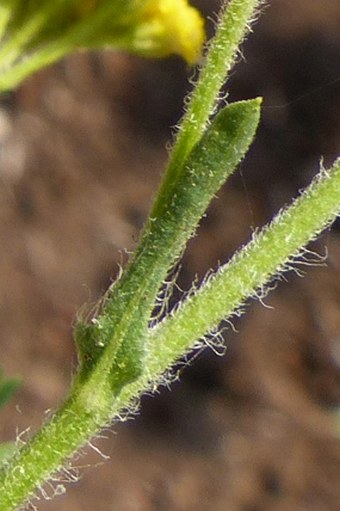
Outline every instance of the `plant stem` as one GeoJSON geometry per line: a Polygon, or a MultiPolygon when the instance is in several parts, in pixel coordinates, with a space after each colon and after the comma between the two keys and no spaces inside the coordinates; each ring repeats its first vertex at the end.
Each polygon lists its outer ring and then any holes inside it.
{"type": "Polygon", "coordinates": [[[264,228],[239,252],[198,290],[181,304],[176,312],[166,318],[154,328],[150,330],[145,358],[143,375],[134,383],[125,387],[115,402],[116,414],[122,408],[126,408],[131,399],[148,390],[155,389],[163,373],[179,359],[195,347],[195,343],[210,331],[216,328],[222,320],[227,319],[240,308],[248,297],[257,297],[257,290],[262,289],[275,276],[291,269],[299,255],[303,256],[303,247],[329,225],[340,213],[340,159],[338,159],[329,171],[321,171],[310,185],[290,207],[280,212],[268,226],[264,228]]]}
{"type": "Polygon", "coordinates": [[[141,375],[144,367],[144,348],[143,343],[148,332],[148,323],[158,290],[170,266],[182,251],[188,238],[192,235],[211,199],[245,153],[252,140],[258,123],[261,100],[257,99],[232,104],[224,108],[216,117],[188,158],[174,192],[168,195],[157,218],[149,223],[139,248],[124,274],[106,298],[101,314],[97,318],[93,336],[86,338],[87,344],[80,344],[82,364],[71,391],[71,396],[61,410],[23,450],[23,464],[19,455],[0,477],[6,498],[0,497],[0,509],[7,510],[8,502],[19,502],[51,473],[57,470],[74,450],[87,440],[112,417],[112,407],[122,388],[141,375]],[[19,465],[24,469],[23,481],[18,476],[19,465]],[[67,440],[68,431],[73,432],[69,446],[67,440]],[[66,432],[62,440],[64,427],[66,432]]]}
{"type": "MultiPolygon", "coordinates": [[[[170,164],[138,248],[119,281],[109,290],[94,325],[88,325],[88,334],[78,339],[81,364],[68,398],[56,413],[31,440],[8,461],[0,471],[0,511],[11,511],[26,501],[45,480],[58,470],[74,452],[144,391],[155,387],[164,372],[179,358],[195,347],[195,343],[241,306],[247,297],[253,296],[276,274],[284,271],[304,245],[332,221],[340,211],[340,159],[329,172],[322,172],[292,206],[279,214],[269,225],[201,287],[197,292],[183,302],[176,312],[152,329],[148,325],[158,291],[169,269],[181,254],[187,241],[193,234],[212,197],[246,151],[253,137],[259,117],[260,99],[231,104],[223,110],[207,125],[218,101],[218,93],[228,71],[234,61],[238,46],[246,33],[247,26],[261,0],[231,0],[221,18],[220,25],[190,103],[171,156],[170,164]]],[[[76,31],[71,34],[74,42],[80,34],[76,31]]],[[[78,25],[79,33],[87,27],[78,25]]]]}
{"type": "Polygon", "coordinates": [[[184,302],[175,313],[163,321],[151,332],[150,339],[148,364],[151,375],[157,374],[160,367],[165,368],[186,351],[192,348],[194,341],[217,327],[222,320],[227,318],[240,307],[244,300],[251,296],[257,297],[257,290],[262,289],[273,277],[291,269],[298,256],[303,257],[303,247],[329,225],[340,213],[340,158],[329,171],[322,170],[307,189],[303,193],[290,207],[280,212],[268,226],[263,229],[258,235],[254,235],[253,239],[212,277],[191,297],[184,302]],[[160,348],[163,344],[168,347],[164,359],[160,348]],[[154,355],[158,360],[152,360],[154,355]]]}
{"type": "Polygon", "coordinates": [[[54,464],[54,471],[60,464],[61,460],[68,456],[86,440],[90,430],[94,435],[100,424],[103,425],[112,414],[117,415],[122,409],[126,409],[134,398],[160,380],[161,374],[178,359],[194,347],[195,341],[238,308],[248,296],[256,296],[256,290],[266,284],[274,274],[284,271],[288,262],[298,255],[304,245],[331,222],[340,213],[340,159],[328,172],[322,171],[309,187],[293,205],[278,215],[271,224],[267,227],[236,255],[191,298],[187,299],[175,314],[150,331],[142,377],[124,388],[108,411],[106,403],[99,407],[94,388],[92,398],[92,410],[79,395],[73,394],[55,416],[13,459],[9,460],[6,470],[0,471],[0,511],[13,511],[34,489],[37,483],[47,477],[51,470],[51,457],[54,464]]]}
{"type": "Polygon", "coordinates": [[[109,413],[108,409],[96,407],[96,413],[89,413],[88,409],[84,408],[83,403],[72,395],[46,425],[42,427],[35,437],[7,462],[5,461],[0,474],[0,511],[13,511],[35,494],[36,487],[51,476],[51,467],[55,470],[60,467],[60,461],[68,458],[82,446],[91,436],[97,432],[99,427],[104,425],[109,413]]]}

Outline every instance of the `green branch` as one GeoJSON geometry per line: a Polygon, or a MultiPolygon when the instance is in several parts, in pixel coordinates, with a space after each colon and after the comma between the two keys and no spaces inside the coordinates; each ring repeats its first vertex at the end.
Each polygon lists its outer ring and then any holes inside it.
{"type": "MultiPolygon", "coordinates": [[[[12,457],[4,460],[0,474],[0,511],[12,511],[34,496],[40,485],[69,461],[74,452],[132,403],[144,391],[154,388],[171,365],[195,347],[196,343],[240,307],[248,297],[253,296],[275,276],[285,270],[305,245],[333,220],[340,211],[340,160],[327,172],[323,170],[306,191],[288,208],[282,212],[247,245],[178,307],[176,311],[153,328],[149,326],[159,291],[167,274],[182,254],[188,240],[194,233],[211,200],[245,154],[253,138],[258,123],[261,99],[255,99],[232,104],[224,108],[213,118],[219,99],[219,91],[236,57],[238,49],[261,0],[232,0],[221,15],[216,36],[212,43],[171,154],[169,165],[137,249],[119,280],[110,288],[97,307],[97,316],[86,322],[78,321],[75,330],[79,359],[79,368],[68,397],[60,408],[32,439],[12,457]]],[[[149,3],[157,15],[156,3],[149,3]]]]}
{"type": "Polygon", "coordinates": [[[180,306],[176,312],[151,331],[150,338],[148,363],[151,380],[158,374],[161,368],[166,368],[184,353],[193,348],[195,341],[217,327],[221,321],[230,317],[248,297],[255,297],[272,278],[292,268],[304,254],[303,247],[334,221],[340,213],[340,158],[329,171],[322,170],[312,183],[290,207],[280,212],[269,225],[253,237],[252,241],[241,250],[196,292],[180,306]],[[160,349],[165,344],[168,348],[164,355],[160,349]]]}
{"type": "Polygon", "coordinates": [[[224,266],[178,307],[177,311],[149,331],[143,374],[139,379],[124,388],[115,402],[114,410],[116,415],[139,395],[146,391],[154,390],[162,379],[163,373],[182,357],[193,349],[200,339],[219,326],[220,322],[229,318],[238,311],[247,298],[256,296],[272,279],[293,268],[304,253],[303,247],[329,225],[340,213],[340,158],[329,171],[322,170],[316,177],[313,182],[290,207],[280,212],[269,225],[264,228],[224,266]]]}
{"type": "MultiPolygon", "coordinates": [[[[159,289],[168,271],[181,254],[189,237],[195,232],[198,223],[212,198],[246,152],[253,138],[259,119],[260,99],[232,104],[223,109],[212,122],[209,128],[198,136],[188,158],[177,163],[182,167],[175,174],[175,179],[166,177],[163,187],[162,204],[157,203],[143,233],[140,245],[120,280],[106,294],[99,308],[99,315],[89,324],[78,322],[75,333],[79,354],[80,367],[72,386],[69,397],[61,408],[33,439],[11,459],[0,473],[0,484],[3,490],[0,495],[0,510],[5,511],[11,510],[35,493],[37,487],[51,474],[60,468],[75,450],[87,441],[112,418],[116,400],[125,386],[143,376],[149,322],[159,289]]],[[[208,58],[202,73],[203,79],[209,72],[209,66],[219,89],[227,73],[221,64],[218,75],[215,61],[208,58]]],[[[245,16],[232,20],[225,12],[220,24],[233,22],[240,42],[246,30],[247,20],[245,16]]],[[[229,6],[231,10],[237,5],[240,9],[240,1],[234,0],[229,6]]],[[[230,60],[238,48],[235,43],[233,51],[228,53],[230,60]]],[[[172,157],[169,166],[174,169],[172,157]]],[[[204,117],[210,113],[205,110],[204,117]]],[[[173,154],[177,154],[175,145],[173,154]]],[[[226,64],[226,55],[223,60],[226,64]]]]}

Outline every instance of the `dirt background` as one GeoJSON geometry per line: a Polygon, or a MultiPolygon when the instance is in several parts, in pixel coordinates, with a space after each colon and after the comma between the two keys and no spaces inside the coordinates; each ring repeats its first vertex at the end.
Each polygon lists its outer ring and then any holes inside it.
{"type": "MultiPolygon", "coordinates": [[[[71,326],[76,311],[83,304],[94,300],[114,278],[119,262],[126,260],[125,251],[134,247],[167,159],[165,146],[180,115],[189,72],[179,59],[147,61],[122,54],[107,53],[99,55],[77,54],[26,81],[19,89],[0,98],[0,330],[1,364],[7,376],[19,376],[24,381],[12,402],[1,411],[0,436],[5,442],[27,428],[37,429],[46,410],[56,407],[66,393],[76,363],[71,326]]],[[[75,485],[68,485],[66,494],[51,501],[36,501],[38,511],[207,511],[338,511],[340,507],[340,371],[340,224],[336,222],[312,248],[328,256],[326,267],[307,267],[303,280],[291,273],[265,301],[268,306],[250,302],[246,313],[226,335],[227,354],[220,358],[208,350],[181,372],[181,382],[160,391],[156,398],[144,397],[138,418],[108,430],[95,444],[112,459],[105,461],[92,450],[80,460],[82,479],[75,485]]],[[[237,174],[220,193],[185,256],[180,281],[186,289],[195,274],[202,276],[208,269],[225,260],[302,187],[306,185],[318,169],[321,154],[327,165],[340,151],[340,2],[336,0],[272,0],[244,48],[244,55],[227,86],[232,100],[264,95],[263,117],[257,140],[237,174]]],[[[199,2],[207,17],[217,10],[218,2],[199,2]]]]}

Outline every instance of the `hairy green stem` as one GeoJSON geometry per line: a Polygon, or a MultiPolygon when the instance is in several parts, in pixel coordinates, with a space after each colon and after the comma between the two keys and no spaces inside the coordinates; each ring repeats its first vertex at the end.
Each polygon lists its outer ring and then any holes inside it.
{"type": "Polygon", "coordinates": [[[280,212],[271,223],[258,234],[240,251],[197,291],[180,305],[178,310],[152,329],[149,335],[143,374],[141,378],[124,389],[116,401],[116,411],[127,406],[131,398],[150,388],[155,388],[154,382],[158,382],[163,372],[194,347],[197,340],[216,328],[222,320],[227,319],[238,310],[248,297],[256,297],[259,289],[263,292],[263,288],[274,277],[294,267],[294,261],[300,254],[303,262],[303,247],[329,225],[340,213],[340,159],[338,159],[330,170],[320,172],[311,184],[290,207],[280,212]]]}
{"type": "Polygon", "coordinates": [[[218,31],[209,53],[173,149],[168,169],[139,246],[119,281],[112,286],[99,307],[99,313],[90,324],[78,322],[76,330],[80,367],[67,400],[36,435],[0,469],[0,511],[12,511],[27,500],[45,480],[61,468],[74,452],[144,391],[156,386],[163,373],[179,358],[195,347],[195,343],[240,307],[247,297],[253,296],[276,274],[285,270],[287,265],[312,238],[331,222],[340,211],[340,160],[327,172],[323,171],[291,207],[282,212],[258,235],[200,288],[181,304],[176,311],[151,330],[148,325],[159,289],[168,271],[181,254],[187,241],[193,234],[211,199],[245,153],[253,137],[259,117],[260,99],[228,105],[207,126],[218,101],[218,93],[256,9],[261,0],[232,0],[222,15],[218,31]]]}
{"type": "MultiPolygon", "coordinates": [[[[21,448],[8,462],[4,462],[3,468],[0,472],[0,511],[12,511],[35,495],[37,486],[49,478],[61,466],[61,462],[67,459],[91,438],[106,422],[111,410],[97,406],[94,414],[81,400],[72,395],[70,397],[52,418],[50,422],[46,423],[32,440],[21,448]]],[[[92,397],[95,399],[95,390],[92,397]]]]}
{"type": "MultiPolygon", "coordinates": [[[[254,135],[259,118],[260,100],[257,99],[228,106],[214,119],[186,160],[181,162],[181,172],[177,173],[175,182],[169,181],[169,186],[163,187],[162,205],[148,223],[137,251],[120,280],[113,287],[103,301],[100,313],[95,322],[78,331],[77,339],[81,365],[68,399],[61,409],[24,448],[0,476],[4,497],[0,496],[0,510],[12,509],[39,486],[46,477],[60,468],[73,451],[91,437],[95,430],[103,426],[112,415],[108,410],[115,409],[114,402],[123,388],[143,374],[144,362],[144,341],[148,332],[148,321],[159,289],[170,267],[182,252],[187,240],[193,233],[211,199],[245,153],[254,135]],[[22,477],[18,477],[18,466],[23,472],[22,477]],[[67,442],[67,435],[71,434],[71,442],[67,442]],[[49,446],[45,445],[49,438],[49,446]]],[[[242,18],[240,22],[245,24],[246,20],[242,18]]],[[[235,0],[231,4],[240,2],[235,0]]]]}
{"type": "Polygon", "coordinates": [[[293,205],[279,214],[269,226],[265,228],[227,264],[198,291],[184,302],[177,312],[150,331],[143,371],[139,379],[123,388],[109,410],[106,403],[101,401],[93,388],[92,396],[72,395],[56,415],[18,455],[9,461],[7,469],[0,472],[0,510],[11,511],[34,491],[37,481],[43,481],[51,472],[51,458],[56,470],[62,461],[87,440],[89,432],[93,433],[112,416],[129,407],[132,399],[159,382],[161,375],[180,357],[194,347],[196,340],[237,310],[248,296],[256,296],[257,290],[266,284],[273,276],[285,270],[287,266],[301,251],[301,247],[312,239],[340,213],[340,160],[327,172],[323,171],[293,205]]]}

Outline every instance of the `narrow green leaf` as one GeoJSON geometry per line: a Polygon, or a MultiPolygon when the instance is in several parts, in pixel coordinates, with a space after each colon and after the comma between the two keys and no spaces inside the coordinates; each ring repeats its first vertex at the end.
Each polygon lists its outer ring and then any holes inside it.
{"type": "Polygon", "coordinates": [[[118,378],[121,382],[131,381],[138,376],[141,369],[144,350],[143,346],[148,323],[158,291],[171,267],[182,253],[188,240],[194,233],[200,220],[213,197],[244,156],[252,141],[259,121],[261,98],[229,104],[220,111],[191,153],[174,186],[170,182],[169,191],[153,217],[148,221],[140,246],[121,280],[113,286],[111,295],[106,297],[102,312],[95,320],[94,324],[88,326],[78,323],[74,329],[82,365],[81,379],[88,379],[96,364],[97,383],[110,366],[112,370],[113,388],[117,387],[118,378]]]}
{"type": "Polygon", "coordinates": [[[97,317],[94,326],[89,325],[90,333],[95,329],[95,335],[85,335],[84,326],[76,327],[81,360],[92,360],[82,368],[86,371],[93,367],[95,356],[106,359],[105,367],[111,366],[117,379],[124,367],[127,372],[126,380],[132,371],[132,362],[143,358],[143,344],[148,322],[153,308],[158,291],[171,267],[182,253],[188,240],[194,233],[200,220],[213,197],[244,156],[252,141],[259,121],[261,98],[229,104],[218,114],[191,153],[174,186],[170,184],[168,193],[147,225],[140,246],[122,279],[112,288],[112,296],[107,297],[102,314],[97,317]],[[98,345],[106,348],[98,352],[98,345]],[[112,363],[117,356],[117,364],[112,363]]]}
{"type": "Polygon", "coordinates": [[[257,16],[260,6],[264,3],[263,0],[231,0],[227,3],[223,1],[215,35],[208,44],[208,50],[202,64],[198,80],[188,102],[186,111],[179,128],[167,173],[158,196],[158,201],[163,202],[163,189],[167,190],[168,182],[173,181],[180,172],[183,165],[192,149],[205,131],[211,117],[216,111],[219,100],[219,92],[226,80],[229,72],[233,66],[240,51],[240,46],[257,16]]]}

